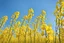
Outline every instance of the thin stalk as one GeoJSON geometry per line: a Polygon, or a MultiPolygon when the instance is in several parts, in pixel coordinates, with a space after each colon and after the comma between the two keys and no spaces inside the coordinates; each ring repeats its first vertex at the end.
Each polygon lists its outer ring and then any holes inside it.
{"type": "Polygon", "coordinates": [[[35,30],[34,32],[34,43],[35,43],[35,30]]]}
{"type": "Polygon", "coordinates": [[[12,28],[11,30],[12,24],[9,30],[9,33],[8,38],[8,40],[9,38],[8,43],[10,43],[11,38],[13,34],[12,33],[10,37],[10,32],[12,32],[12,28]]]}
{"type": "Polygon", "coordinates": [[[26,30],[25,32],[25,43],[26,43],[26,30]]]}
{"type": "Polygon", "coordinates": [[[30,39],[29,43],[32,43],[31,31],[30,29],[30,39]]]}
{"type": "MultiPolygon", "coordinates": [[[[60,27],[59,30],[59,43],[61,43],[60,34],[60,27]]],[[[62,5],[61,7],[60,5],[60,13],[61,11],[62,5]]],[[[60,24],[61,26],[63,25],[61,24],[60,24]]],[[[61,6],[61,1],[60,4],[61,6]]],[[[61,20],[60,18],[59,21],[61,20]]],[[[59,16],[60,16],[60,15],[59,14],[59,16]]]]}
{"type": "MultiPolygon", "coordinates": [[[[55,43],[56,43],[56,39],[57,33],[57,26],[55,29],[55,43]]],[[[56,19],[56,27],[57,25],[57,17],[56,19]]]]}
{"type": "Polygon", "coordinates": [[[47,35],[46,30],[45,30],[46,42],[44,43],[47,43],[47,35]]]}
{"type": "Polygon", "coordinates": [[[10,41],[12,37],[13,34],[12,33],[10,37],[10,32],[12,32],[12,29],[11,28],[14,22],[13,20],[9,30],[8,38],[8,42],[6,43],[10,43],[10,41]]]}

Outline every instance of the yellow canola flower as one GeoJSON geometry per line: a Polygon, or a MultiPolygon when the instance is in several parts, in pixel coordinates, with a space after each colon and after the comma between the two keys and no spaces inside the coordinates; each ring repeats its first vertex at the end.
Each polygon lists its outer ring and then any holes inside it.
{"type": "Polygon", "coordinates": [[[13,19],[15,20],[19,17],[20,13],[19,11],[16,11],[12,16],[13,19]]]}
{"type": "Polygon", "coordinates": [[[21,36],[25,36],[25,30],[21,29],[20,28],[20,32],[21,36]]]}
{"type": "Polygon", "coordinates": [[[17,41],[17,39],[13,36],[12,35],[11,42],[12,43],[13,43],[17,41]]]}
{"type": "Polygon", "coordinates": [[[64,20],[60,20],[61,23],[64,24],[64,20]]]}
{"type": "Polygon", "coordinates": [[[42,17],[42,16],[40,13],[40,16],[37,17],[41,19],[42,17]]]}
{"type": "Polygon", "coordinates": [[[48,30],[50,31],[46,31],[48,35],[49,34],[54,34],[54,31],[52,30],[48,30]]]}
{"type": "Polygon", "coordinates": [[[24,31],[26,31],[26,29],[27,27],[23,25],[22,25],[21,29],[24,31]]]}
{"type": "Polygon", "coordinates": [[[20,25],[22,23],[19,21],[18,20],[17,25],[20,25]]]}
{"type": "Polygon", "coordinates": [[[19,37],[19,39],[20,43],[24,43],[25,41],[25,36],[21,35],[21,37],[19,37]]]}
{"type": "Polygon", "coordinates": [[[42,10],[42,14],[46,15],[44,14],[46,14],[45,10],[42,10]]]}
{"type": "Polygon", "coordinates": [[[7,26],[4,31],[3,29],[3,33],[2,31],[3,34],[7,34],[9,30],[9,28],[7,26]]]}
{"type": "Polygon", "coordinates": [[[60,9],[58,5],[56,5],[56,6],[57,11],[61,10],[60,9]]]}
{"type": "Polygon", "coordinates": [[[49,40],[52,41],[53,41],[53,36],[49,35],[49,40]]]}
{"type": "Polygon", "coordinates": [[[49,33],[50,35],[50,31],[46,31],[48,35],[49,33]]]}
{"type": "Polygon", "coordinates": [[[7,21],[8,20],[8,16],[4,16],[4,21],[7,21]]]}
{"type": "Polygon", "coordinates": [[[59,15],[56,15],[57,20],[59,17],[59,15]]]}
{"type": "Polygon", "coordinates": [[[62,10],[61,8],[61,14],[60,12],[61,16],[64,16],[64,7],[62,10]]]}
{"type": "Polygon", "coordinates": [[[17,38],[19,35],[19,28],[15,28],[15,30],[14,30],[17,38]]]}
{"type": "Polygon", "coordinates": [[[47,26],[46,29],[47,32],[49,32],[53,29],[52,28],[47,26]]]}
{"type": "Polygon", "coordinates": [[[47,27],[48,29],[45,30],[47,31],[52,30],[52,27],[50,23],[47,27]]]}
{"type": "Polygon", "coordinates": [[[34,11],[31,7],[28,12],[30,13],[34,13],[34,11]]]}
{"type": "Polygon", "coordinates": [[[15,12],[16,18],[16,20],[19,16],[20,12],[15,12]]]}
{"type": "Polygon", "coordinates": [[[30,14],[28,14],[28,19],[32,19],[32,15],[30,14]]]}
{"type": "Polygon", "coordinates": [[[18,11],[14,13],[16,16],[17,16],[21,13],[18,11]]]}
{"type": "Polygon", "coordinates": [[[50,33],[54,34],[54,31],[52,30],[50,30],[50,33]]]}
{"type": "Polygon", "coordinates": [[[24,15],[24,19],[27,20],[28,18],[27,14],[25,17],[24,15]]]}
{"type": "Polygon", "coordinates": [[[52,33],[53,34],[54,33],[52,29],[52,26],[49,24],[47,27],[49,28],[46,28],[46,30],[48,34],[52,33]]]}
{"type": "MultiPolygon", "coordinates": [[[[43,11],[43,15],[41,14],[41,16],[38,16],[37,20],[36,20],[36,25],[35,22],[34,23],[33,27],[34,27],[34,30],[31,29],[31,25],[27,24],[26,25],[23,25],[20,27],[21,22],[20,21],[17,21],[13,24],[13,26],[11,26],[11,31],[9,31],[10,26],[9,28],[8,27],[4,29],[2,33],[3,33],[3,38],[2,39],[5,40],[2,43],[6,43],[8,40],[10,38],[10,41],[9,41],[10,43],[18,43],[19,42],[19,43],[25,43],[26,40],[26,43],[34,43],[35,42],[35,43],[45,43],[46,40],[48,40],[48,37],[49,37],[49,39],[51,41],[53,40],[53,33],[55,32],[52,30],[52,26],[48,25],[45,22],[43,22],[43,19],[45,20],[45,16],[42,16],[47,13],[45,11],[43,11]],[[40,32],[38,32],[37,28],[38,26],[42,26],[40,27],[42,29],[41,33],[40,32]],[[47,37],[45,36],[45,33],[44,30],[46,30],[46,33],[47,33],[47,37]],[[38,21],[38,20],[42,20],[42,22],[41,21],[38,21]],[[40,22],[41,22],[42,24],[40,25],[40,22]],[[14,31],[12,31],[12,29],[14,29],[14,31]],[[40,18],[43,18],[43,19],[40,18]],[[37,31],[35,32],[35,31],[37,31]],[[10,34],[9,33],[10,32],[10,34]],[[34,34],[34,33],[36,33],[34,34]],[[8,38],[8,37],[10,37],[8,38]],[[38,22],[37,21],[38,21],[38,22]],[[31,31],[30,31],[31,30],[31,31]],[[27,31],[27,32],[26,32],[27,31]],[[16,37],[15,37],[16,36],[16,37]],[[45,40],[44,40],[45,39],[45,40]]],[[[33,17],[34,14],[33,13],[34,13],[33,9],[30,9],[30,11],[27,16],[24,16],[24,19],[27,20],[27,19],[31,19],[33,17]]],[[[16,12],[14,13],[13,18],[12,20],[15,19],[16,20],[18,17],[20,13],[19,12],[16,12]]],[[[1,38],[2,36],[0,35],[0,42],[1,42],[1,38]]],[[[5,17],[5,20],[7,20],[7,17],[5,17]]],[[[27,23],[27,22],[26,23],[27,23]]],[[[47,42],[48,42],[48,41],[47,42]]]]}
{"type": "Polygon", "coordinates": [[[46,24],[42,24],[41,27],[42,30],[46,30],[46,28],[48,28],[46,24]]]}
{"type": "Polygon", "coordinates": [[[64,1],[62,1],[61,4],[61,6],[64,6],[64,1]]]}
{"type": "Polygon", "coordinates": [[[31,7],[28,12],[28,16],[27,14],[28,19],[32,19],[32,18],[34,15],[34,11],[31,7]]]}

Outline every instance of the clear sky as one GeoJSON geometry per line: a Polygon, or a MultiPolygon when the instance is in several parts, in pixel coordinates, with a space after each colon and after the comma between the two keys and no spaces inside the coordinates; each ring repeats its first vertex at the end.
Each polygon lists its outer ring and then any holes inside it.
{"type": "Polygon", "coordinates": [[[33,8],[35,12],[34,14],[35,14],[33,18],[33,19],[37,17],[35,16],[38,16],[40,14],[42,10],[45,10],[47,13],[47,17],[46,15],[47,19],[46,22],[47,24],[51,23],[53,27],[54,30],[55,26],[55,20],[54,22],[55,18],[55,17],[53,13],[54,12],[57,0],[0,0],[0,18],[3,16],[7,15],[9,18],[5,25],[8,25],[10,21],[11,17],[12,14],[16,11],[20,11],[20,15],[19,19],[21,20],[22,17],[28,13],[28,9],[31,8],[33,8]]]}

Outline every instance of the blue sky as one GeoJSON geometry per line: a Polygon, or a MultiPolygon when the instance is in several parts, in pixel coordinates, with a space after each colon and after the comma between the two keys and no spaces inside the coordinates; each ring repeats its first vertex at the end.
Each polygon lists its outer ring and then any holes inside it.
{"type": "Polygon", "coordinates": [[[28,9],[31,8],[33,8],[35,12],[34,14],[35,14],[33,18],[33,19],[37,17],[35,16],[37,16],[42,12],[40,11],[44,10],[48,13],[45,14],[47,14],[46,18],[47,17],[46,23],[48,24],[51,23],[53,27],[54,30],[55,26],[55,20],[54,22],[55,18],[55,17],[53,13],[54,12],[57,0],[0,0],[0,18],[3,16],[7,15],[9,18],[5,25],[8,25],[10,21],[11,17],[12,14],[16,11],[20,11],[20,15],[19,19],[20,19],[25,15],[28,13],[28,9]]]}

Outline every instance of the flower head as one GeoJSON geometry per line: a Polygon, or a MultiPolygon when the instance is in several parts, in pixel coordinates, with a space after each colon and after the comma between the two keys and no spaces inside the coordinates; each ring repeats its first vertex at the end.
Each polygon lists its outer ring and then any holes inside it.
{"type": "Polygon", "coordinates": [[[6,21],[8,20],[8,16],[5,16],[3,17],[5,22],[6,21]]]}
{"type": "Polygon", "coordinates": [[[61,4],[61,6],[64,6],[64,1],[62,1],[61,4]]]}
{"type": "Polygon", "coordinates": [[[28,12],[29,13],[34,13],[34,11],[31,7],[28,12]]]}
{"type": "Polygon", "coordinates": [[[27,14],[28,18],[28,19],[32,19],[32,18],[34,15],[34,11],[31,7],[28,12],[28,16],[27,14]]]}
{"type": "Polygon", "coordinates": [[[12,16],[13,19],[16,20],[18,19],[20,12],[18,11],[16,11],[12,16]]]}
{"type": "Polygon", "coordinates": [[[46,15],[45,14],[47,13],[43,10],[42,9],[42,14],[46,15]]]}
{"type": "Polygon", "coordinates": [[[20,25],[22,23],[19,21],[18,20],[17,25],[20,25]]]}
{"type": "Polygon", "coordinates": [[[27,20],[28,18],[27,14],[25,17],[24,15],[24,19],[27,20]]]}

